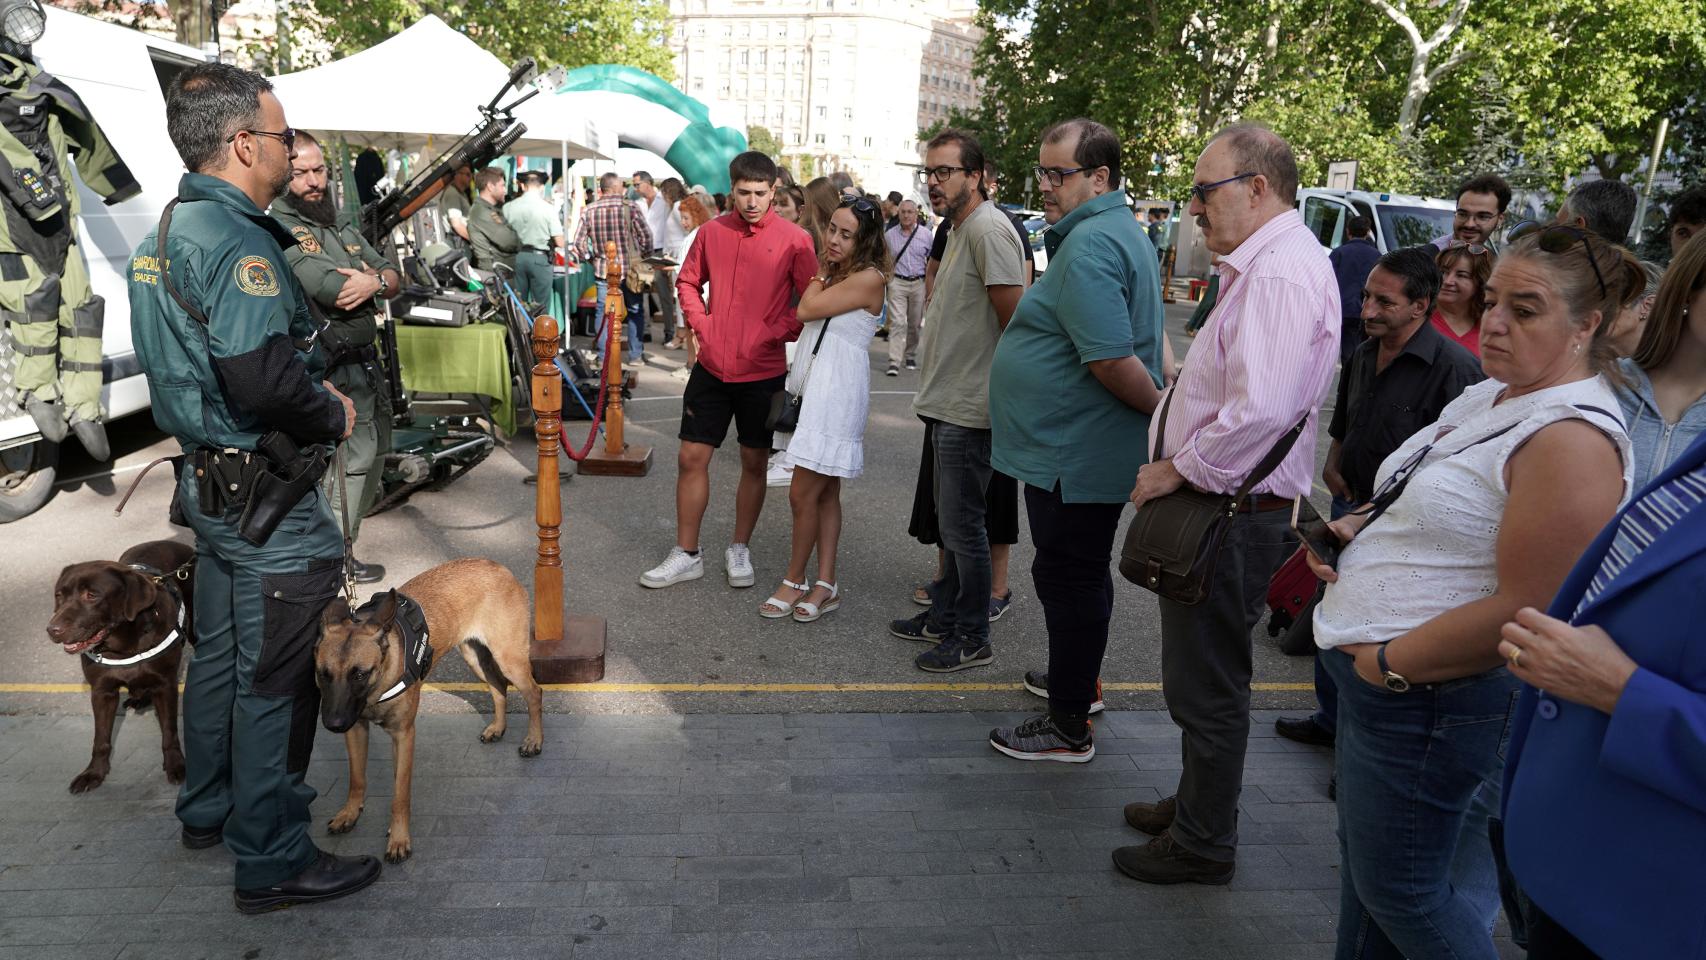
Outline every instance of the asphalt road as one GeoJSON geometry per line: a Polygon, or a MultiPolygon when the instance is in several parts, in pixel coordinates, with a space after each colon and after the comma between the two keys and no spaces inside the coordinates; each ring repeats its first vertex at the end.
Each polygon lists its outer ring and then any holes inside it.
{"type": "MultiPolygon", "coordinates": [[[[785,490],[773,488],[752,544],[759,585],[733,590],[723,580],[722,552],[731,532],[736,461],[732,438],[713,461],[711,505],[702,536],[708,564],[705,579],[656,592],[639,587],[637,575],[663,558],[673,540],[676,432],[684,383],[659,368],[646,367],[628,411],[629,442],[654,446],[654,468],[645,478],[574,477],[564,484],[563,547],[568,610],[609,620],[606,682],[628,686],[548,693],[549,709],[582,712],[902,712],[1027,709],[1040,703],[1016,687],[1025,670],[1046,668],[1046,633],[1028,573],[1032,552],[1024,530],[1012,558],[1014,605],[994,627],[995,664],[944,676],[923,674],[910,663],[920,646],[887,635],[888,620],[915,614],[910,588],[933,575],[934,556],[905,533],[918,461],[921,425],[909,410],[918,375],[883,376],[886,343],[872,345],[872,397],[864,477],[845,483],[840,611],[815,624],[762,620],[755,611],[784,571],[789,535],[785,490]],[[824,689],[849,683],[875,689],[824,689]]],[[[0,713],[86,712],[78,664],[45,637],[53,582],[62,565],[112,557],[141,540],[188,536],[165,520],[172,482],[166,468],[148,475],[120,518],[111,511],[143,463],[177,451],[144,415],[111,426],[115,463],[95,464],[68,445],[55,498],[33,516],[0,528],[0,713]]],[[[534,467],[534,439],[523,432],[444,492],[418,494],[402,506],[365,522],[358,556],[387,565],[390,586],[448,559],[478,554],[502,562],[530,583],[535,547],[533,487],[522,483],[534,467]]],[[[1154,597],[1116,577],[1114,626],[1103,675],[1110,709],[1161,708],[1159,619],[1154,597]]],[[[1259,625],[1256,636],[1256,708],[1299,707],[1312,703],[1310,660],[1283,656],[1259,625]]],[[[429,692],[426,709],[451,712],[490,708],[483,692],[429,692]]],[[[1192,305],[1184,301],[1168,308],[1168,326],[1180,356],[1188,353],[1182,327],[1192,305]]],[[[434,670],[434,681],[472,681],[460,658],[447,656],[434,670]]],[[[585,422],[569,422],[571,440],[584,436],[585,422]]]]}

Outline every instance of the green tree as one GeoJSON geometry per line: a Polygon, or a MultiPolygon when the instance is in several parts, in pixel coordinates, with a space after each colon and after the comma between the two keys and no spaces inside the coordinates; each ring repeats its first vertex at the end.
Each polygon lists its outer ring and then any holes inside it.
{"type": "Polygon", "coordinates": [[[639,67],[668,80],[673,79],[673,56],[669,47],[667,0],[310,0],[316,13],[323,19],[326,38],[341,55],[360,51],[392,36],[427,14],[434,14],[460,30],[507,64],[528,55],[539,59],[544,66],[561,65],[570,69],[591,64],[612,63],[639,67]]]}
{"type": "Polygon", "coordinates": [[[775,159],[780,157],[782,153],[782,144],[768,128],[763,126],[753,125],[746,128],[749,149],[761,152],[775,159]]]}

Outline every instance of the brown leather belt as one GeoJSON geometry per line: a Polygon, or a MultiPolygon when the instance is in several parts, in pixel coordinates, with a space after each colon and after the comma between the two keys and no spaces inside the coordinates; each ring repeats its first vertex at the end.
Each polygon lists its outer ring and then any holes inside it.
{"type": "Polygon", "coordinates": [[[1293,502],[1291,498],[1265,494],[1253,494],[1240,501],[1237,509],[1238,513],[1265,512],[1290,508],[1293,502]]]}

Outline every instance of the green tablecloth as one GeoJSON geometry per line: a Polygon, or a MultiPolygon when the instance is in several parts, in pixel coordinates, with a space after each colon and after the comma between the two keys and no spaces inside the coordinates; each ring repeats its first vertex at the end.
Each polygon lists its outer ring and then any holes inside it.
{"type": "Polygon", "coordinates": [[[516,429],[516,411],[512,400],[507,338],[505,327],[492,322],[458,327],[440,327],[400,324],[397,329],[397,344],[404,385],[408,390],[431,393],[480,394],[493,399],[493,416],[498,428],[511,435],[516,429]]]}

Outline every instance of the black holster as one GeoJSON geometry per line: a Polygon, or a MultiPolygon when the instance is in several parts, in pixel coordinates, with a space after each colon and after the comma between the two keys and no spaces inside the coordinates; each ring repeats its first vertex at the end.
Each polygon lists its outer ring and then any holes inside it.
{"type": "Polygon", "coordinates": [[[310,446],[305,452],[280,431],[271,431],[261,437],[257,449],[258,457],[250,461],[250,475],[244,485],[247,493],[238,524],[239,537],[256,546],[265,544],[284,517],[316,487],[328,467],[328,457],[324,446],[310,446]]]}

